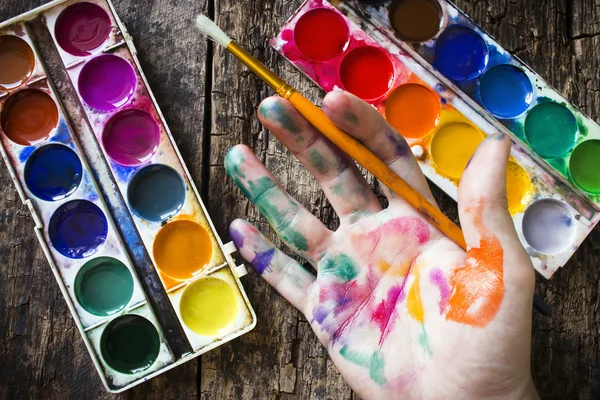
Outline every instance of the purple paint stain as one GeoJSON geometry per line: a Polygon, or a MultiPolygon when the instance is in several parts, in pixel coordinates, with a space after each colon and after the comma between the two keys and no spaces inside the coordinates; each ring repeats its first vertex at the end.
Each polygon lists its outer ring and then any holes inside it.
{"type": "Polygon", "coordinates": [[[111,111],[121,107],[131,100],[135,91],[136,85],[136,76],[133,68],[129,62],[119,56],[113,55],[102,55],[94,58],[84,65],[81,71],[78,81],[78,86],[80,94],[86,104],[95,109],[102,111],[111,111]]]}
{"type": "Polygon", "coordinates": [[[394,286],[389,289],[387,294],[387,298],[381,301],[375,309],[371,317],[371,321],[375,322],[379,327],[381,334],[379,344],[381,345],[387,336],[392,327],[394,322],[393,315],[395,311],[397,303],[401,301],[404,297],[404,285],[400,286],[394,286]]]}
{"type": "Polygon", "coordinates": [[[391,127],[387,126],[385,129],[385,134],[387,138],[394,147],[395,153],[398,157],[405,157],[409,153],[410,149],[406,141],[395,131],[391,127]]]}
{"type": "Polygon", "coordinates": [[[323,322],[327,317],[330,313],[330,312],[326,307],[321,304],[320,304],[316,306],[313,312],[313,318],[311,322],[312,323],[315,321],[319,323],[320,324],[324,323],[323,322]]]}
{"type": "Polygon", "coordinates": [[[244,235],[231,226],[229,228],[229,234],[236,247],[238,250],[242,248],[244,243],[244,235]]]}
{"type": "Polygon", "coordinates": [[[256,253],[255,256],[251,262],[251,264],[258,273],[262,275],[269,267],[271,261],[275,253],[275,249],[273,248],[266,251],[256,253]]]}
{"type": "Polygon", "coordinates": [[[440,300],[438,301],[439,311],[442,315],[447,306],[450,298],[451,292],[451,288],[448,283],[442,271],[438,268],[434,268],[430,273],[429,278],[430,282],[438,287],[440,291],[440,300]]]}
{"type": "Polygon", "coordinates": [[[110,158],[121,165],[130,166],[139,165],[149,160],[156,152],[160,143],[160,129],[158,124],[154,118],[145,111],[134,109],[127,109],[119,112],[110,119],[105,127],[102,137],[102,142],[106,152],[110,158]]]}

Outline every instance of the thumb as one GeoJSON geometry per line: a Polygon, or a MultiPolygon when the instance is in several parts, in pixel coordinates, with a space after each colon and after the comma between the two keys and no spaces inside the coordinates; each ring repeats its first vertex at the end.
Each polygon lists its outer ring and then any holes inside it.
{"type": "MultiPolygon", "coordinates": [[[[512,217],[508,211],[506,184],[506,170],[511,147],[511,139],[501,132],[488,137],[477,149],[462,177],[459,187],[459,214],[468,249],[466,267],[461,278],[459,271],[455,273],[456,284],[460,286],[460,280],[466,280],[462,284],[480,288],[483,303],[488,304],[487,315],[482,321],[491,320],[505,299],[511,308],[530,312],[533,299],[535,275],[531,260],[519,240],[512,217]]],[[[487,310],[478,309],[479,313],[487,310]]],[[[467,309],[461,310],[468,313],[467,309]]]]}

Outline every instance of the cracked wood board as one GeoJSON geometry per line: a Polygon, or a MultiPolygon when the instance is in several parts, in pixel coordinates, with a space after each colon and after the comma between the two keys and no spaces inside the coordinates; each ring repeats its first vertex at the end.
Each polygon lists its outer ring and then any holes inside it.
{"type": "MultiPolygon", "coordinates": [[[[26,209],[22,207],[5,168],[0,168],[0,185],[8,188],[0,198],[0,357],[16,361],[0,365],[0,398],[180,399],[185,398],[220,399],[355,399],[317,341],[304,318],[255,274],[246,277],[245,286],[258,315],[259,325],[248,335],[135,388],[123,395],[112,396],[104,392],[56,285],[47,285],[52,276],[31,229],[33,225],[26,209]]],[[[237,143],[248,143],[291,193],[332,229],[338,225],[333,212],[315,183],[281,145],[260,127],[254,113],[261,99],[272,93],[221,49],[216,49],[207,75],[205,69],[206,45],[188,25],[192,15],[208,9],[204,2],[114,0],[115,7],[134,39],[143,67],[195,182],[209,182],[201,177],[208,171],[210,183],[202,185],[203,197],[220,235],[225,238],[227,225],[233,218],[245,216],[273,239],[272,231],[225,174],[222,160],[228,148],[237,143]],[[203,92],[196,89],[206,81],[212,84],[206,104],[203,92]],[[211,104],[207,128],[201,129],[205,106],[211,104]],[[211,150],[202,153],[202,141],[209,135],[211,150]]],[[[509,50],[514,52],[597,122],[600,118],[600,3],[596,0],[487,0],[458,0],[454,2],[509,50]]],[[[600,390],[599,380],[600,320],[595,310],[600,306],[599,286],[600,234],[597,228],[565,269],[558,272],[551,282],[539,282],[535,290],[554,306],[551,320],[534,314],[532,370],[539,391],[543,399],[575,398],[592,400],[600,390]]],[[[319,101],[323,94],[271,51],[267,42],[303,0],[222,0],[215,4],[216,20],[235,38],[312,100],[319,101]]],[[[0,21],[45,3],[38,0],[2,0],[0,21]]],[[[439,190],[433,191],[444,212],[457,219],[456,204],[439,190]]]]}

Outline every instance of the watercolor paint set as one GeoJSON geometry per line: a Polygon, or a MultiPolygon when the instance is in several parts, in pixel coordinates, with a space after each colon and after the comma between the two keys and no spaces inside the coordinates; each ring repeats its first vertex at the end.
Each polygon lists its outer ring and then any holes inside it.
{"type": "Polygon", "coordinates": [[[231,254],[236,250],[232,243],[223,244],[216,232],[143,74],[132,41],[109,0],[75,1],[58,0],[0,24],[0,150],[22,200],[34,217],[36,234],[105,387],[112,392],[121,392],[168,370],[251,330],[256,325],[256,317],[239,280],[246,272],[244,266],[236,266],[231,254]]]}
{"type": "Polygon", "coordinates": [[[368,2],[308,0],[291,16],[271,43],[274,48],[326,92],[342,89],[352,93],[373,105],[408,142],[424,173],[429,179],[456,200],[460,178],[476,148],[486,136],[501,131],[514,137],[507,173],[508,204],[516,229],[538,272],[548,279],[566,263],[600,219],[594,184],[600,183],[599,161],[594,152],[600,147],[600,127],[566,101],[531,70],[499,47],[486,47],[481,72],[473,71],[475,53],[455,38],[454,30],[471,29],[488,45],[493,41],[452,5],[444,1],[421,0],[373,1],[368,2]],[[554,141],[561,149],[562,162],[549,156],[555,150],[538,150],[545,145],[554,148],[554,141]],[[437,16],[434,22],[422,21],[431,14],[437,16]],[[437,37],[443,45],[435,51],[437,37]],[[566,164],[570,169],[556,168],[566,164]],[[520,125],[525,128],[508,130],[520,125]]]}

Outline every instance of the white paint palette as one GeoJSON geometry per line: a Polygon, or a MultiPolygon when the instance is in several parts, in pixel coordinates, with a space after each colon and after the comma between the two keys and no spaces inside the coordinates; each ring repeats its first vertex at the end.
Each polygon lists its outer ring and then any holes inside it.
{"type": "Polygon", "coordinates": [[[217,233],[171,135],[137,59],[135,48],[109,0],[58,0],[0,24],[0,151],[22,200],[28,207],[36,224],[35,231],[92,359],[108,391],[121,392],[179,365],[251,330],[256,325],[256,318],[239,279],[246,271],[244,266],[236,266],[232,257],[235,248],[232,243],[223,244],[217,233]]]}

